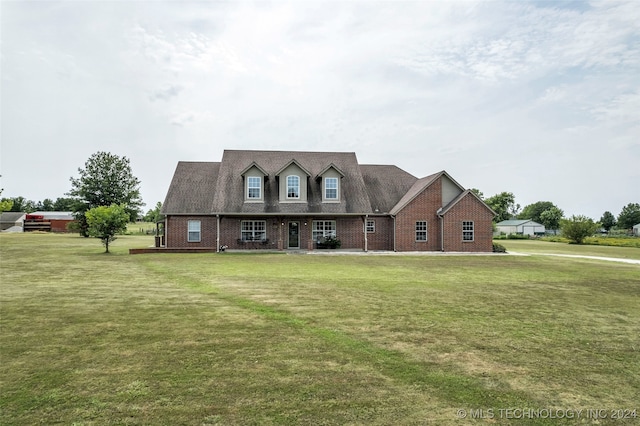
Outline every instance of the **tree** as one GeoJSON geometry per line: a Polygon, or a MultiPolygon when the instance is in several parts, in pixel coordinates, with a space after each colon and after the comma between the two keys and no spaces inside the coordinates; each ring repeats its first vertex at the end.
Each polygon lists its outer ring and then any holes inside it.
{"type": "MultiPolygon", "coordinates": [[[[9,211],[11,211],[13,205],[13,201],[9,199],[3,198],[1,199],[0,200],[0,212],[9,211]]],[[[0,190],[0,196],[4,190],[2,187],[0,190]]]]}
{"type": "Polygon", "coordinates": [[[31,213],[36,211],[36,204],[33,200],[28,200],[21,196],[12,198],[13,204],[11,210],[13,212],[22,212],[31,213]]]}
{"type": "Polygon", "coordinates": [[[130,161],[125,157],[121,157],[105,152],[97,152],[90,157],[85,164],[85,169],[79,168],[79,178],[71,178],[72,189],[67,193],[79,202],[73,207],[80,227],[81,235],[88,236],[85,212],[99,206],[110,206],[114,204],[123,205],[131,220],[135,220],[143,203],[141,199],[139,188],[140,182],[133,174],[130,165],[130,161]]]}
{"type": "Polygon", "coordinates": [[[611,212],[607,211],[605,211],[602,216],[600,220],[600,222],[603,228],[609,233],[610,229],[616,226],[616,220],[614,216],[611,212]]]}
{"type": "Polygon", "coordinates": [[[484,195],[480,190],[476,188],[472,188],[470,191],[474,193],[476,195],[481,199],[484,200],[484,195]]]}
{"type": "Polygon", "coordinates": [[[4,198],[0,200],[0,212],[10,211],[12,210],[13,202],[11,199],[8,199],[4,198]]]}
{"type": "Polygon", "coordinates": [[[75,211],[76,204],[78,203],[76,199],[70,198],[66,198],[58,197],[54,203],[53,206],[53,210],[56,211],[75,211]]]}
{"type": "Polygon", "coordinates": [[[509,192],[502,192],[486,199],[485,203],[495,211],[497,215],[494,219],[495,222],[500,222],[504,220],[507,220],[515,216],[520,209],[520,205],[515,203],[515,197],[513,193],[509,192]]]}
{"type": "Polygon", "coordinates": [[[525,206],[522,210],[518,215],[518,219],[525,219],[532,220],[539,223],[542,223],[541,214],[545,211],[551,208],[557,208],[552,202],[548,201],[540,201],[535,203],[525,206]]]}
{"type": "Polygon", "coordinates": [[[625,229],[631,229],[636,224],[640,223],[640,204],[636,203],[630,203],[624,207],[619,215],[617,220],[618,228],[625,229]]]}
{"type": "Polygon", "coordinates": [[[116,239],[116,235],[126,232],[126,226],[129,220],[129,215],[126,211],[126,206],[114,204],[108,207],[106,206],[100,206],[87,210],[85,214],[87,225],[87,231],[89,236],[95,237],[100,239],[105,247],[105,253],[109,253],[109,244],[116,239]]]}
{"type": "Polygon", "coordinates": [[[48,199],[44,199],[41,203],[37,203],[39,204],[39,210],[46,211],[54,211],[54,204],[53,200],[46,198],[48,199]]]}
{"type": "Polygon", "coordinates": [[[562,210],[554,206],[547,209],[540,214],[540,219],[539,223],[543,224],[546,229],[550,229],[557,230],[560,226],[561,221],[563,217],[564,213],[562,210]]]}
{"type": "Polygon", "coordinates": [[[150,209],[146,214],[143,219],[144,221],[149,222],[157,222],[162,219],[162,215],[160,213],[162,207],[162,203],[158,201],[154,209],[150,209]]]}
{"type": "Polygon", "coordinates": [[[582,244],[585,238],[594,234],[598,228],[599,224],[593,222],[593,220],[585,216],[580,215],[576,216],[575,215],[568,219],[562,219],[561,224],[562,234],[572,242],[578,244],[582,244]]]}

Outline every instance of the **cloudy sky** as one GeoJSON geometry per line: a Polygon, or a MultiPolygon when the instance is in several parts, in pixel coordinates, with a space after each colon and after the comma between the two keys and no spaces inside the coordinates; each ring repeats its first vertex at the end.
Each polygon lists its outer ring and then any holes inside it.
{"type": "Polygon", "coordinates": [[[363,164],[394,164],[419,177],[446,169],[463,187],[480,189],[487,197],[508,190],[522,206],[538,201],[551,201],[570,214],[585,214],[598,220],[606,209],[617,215],[625,204],[640,201],[640,1],[591,2],[547,1],[414,1],[410,2],[342,1],[321,2],[13,1],[1,1],[1,166],[3,197],[23,196],[36,201],[64,196],[78,170],[95,151],[107,151],[130,159],[148,209],[164,198],[177,161],[220,161],[223,149],[354,151],[363,164]]]}

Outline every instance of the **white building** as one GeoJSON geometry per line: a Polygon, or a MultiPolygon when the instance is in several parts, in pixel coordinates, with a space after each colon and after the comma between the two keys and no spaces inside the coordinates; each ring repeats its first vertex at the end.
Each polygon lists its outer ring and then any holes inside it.
{"type": "Polygon", "coordinates": [[[507,235],[511,234],[530,235],[530,236],[537,235],[544,235],[545,231],[544,225],[538,223],[531,220],[506,220],[496,224],[497,232],[507,234],[507,235]]]}

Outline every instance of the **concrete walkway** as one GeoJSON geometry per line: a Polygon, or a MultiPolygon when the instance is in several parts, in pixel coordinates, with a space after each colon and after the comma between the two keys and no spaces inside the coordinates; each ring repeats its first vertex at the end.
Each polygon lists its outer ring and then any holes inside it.
{"type": "Polygon", "coordinates": [[[579,258],[597,260],[617,262],[624,263],[635,264],[640,265],[640,260],[632,259],[616,258],[595,256],[579,255],[562,254],[542,253],[524,253],[510,252],[508,253],[513,255],[528,256],[554,256],[558,257],[579,258]]]}

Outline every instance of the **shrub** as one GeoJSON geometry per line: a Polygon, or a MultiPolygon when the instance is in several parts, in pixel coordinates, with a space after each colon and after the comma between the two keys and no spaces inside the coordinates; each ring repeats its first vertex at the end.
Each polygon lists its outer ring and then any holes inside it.
{"type": "Polygon", "coordinates": [[[327,248],[332,249],[336,249],[341,247],[341,241],[335,237],[330,236],[325,238],[324,244],[327,248]]]}
{"type": "Polygon", "coordinates": [[[509,234],[507,237],[507,239],[529,239],[529,235],[519,234],[509,234]]]}
{"type": "Polygon", "coordinates": [[[506,253],[507,251],[505,247],[500,244],[494,243],[493,244],[493,252],[496,253],[506,253]]]}
{"type": "Polygon", "coordinates": [[[573,243],[578,244],[582,244],[586,237],[593,235],[598,228],[598,224],[593,222],[593,220],[585,216],[577,215],[579,216],[573,216],[568,219],[563,219],[561,227],[563,236],[569,239],[573,243]]]}

